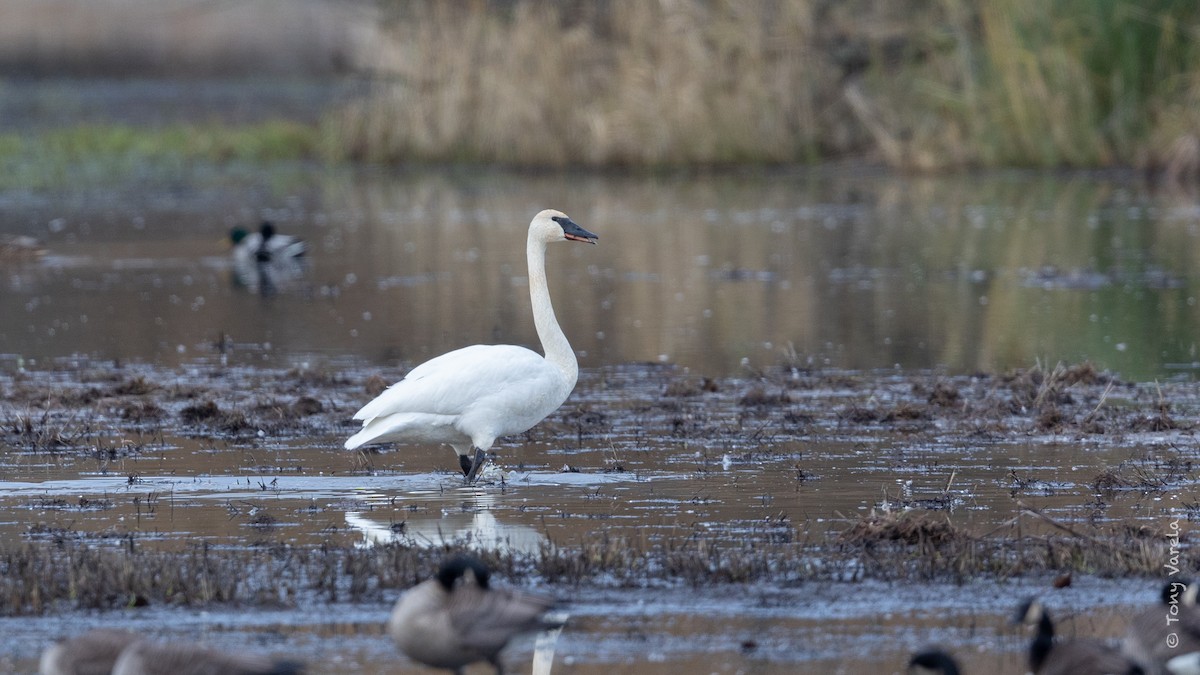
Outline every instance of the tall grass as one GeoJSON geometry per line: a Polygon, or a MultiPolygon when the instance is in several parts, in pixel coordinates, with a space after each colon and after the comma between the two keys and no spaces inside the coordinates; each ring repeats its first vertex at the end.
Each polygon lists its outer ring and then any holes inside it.
{"type": "Polygon", "coordinates": [[[1170,166],[1179,172],[1200,173],[1200,4],[1179,0],[1000,0],[976,4],[963,0],[829,3],[816,0],[608,0],[599,3],[528,0],[456,2],[409,0],[392,4],[375,68],[388,75],[369,99],[346,107],[335,132],[346,157],[387,161],[474,161],[539,166],[647,166],[799,162],[868,153],[892,165],[933,169],[964,165],[1083,166],[1170,166]]]}
{"type": "MultiPolygon", "coordinates": [[[[1135,3],[1122,0],[1009,0],[981,5],[980,16],[984,60],[977,72],[986,93],[969,113],[977,118],[979,154],[982,163],[1093,166],[1165,160],[1170,148],[1159,145],[1156,133],[1170,118],[1183,112],[1175,107],[1196,94],[1195,79],[1200,73],[1200,4],[1168,0],[1135,3]]],[[[1200,132],[1195,113],[1176,130],[1161,129],[1169,135],[1200,132]]]]}
{"type": "Polygon", "coordinates": [[[833,80],[810,51],[816,29],[811,0],[743,4],[734,0],[663,2],[612,0],[603,3],[487,2],[458,3],[419,0],[398,3],[389,28],[395,45],[379,65],[394,76],[372,99],[348,109],[342,122],[342,138],[349,156],[374,160],[463,160],[539,166],[717,164],[745,162],[788,162],[818,156],[821,133],[819,102],[833,80]]]}

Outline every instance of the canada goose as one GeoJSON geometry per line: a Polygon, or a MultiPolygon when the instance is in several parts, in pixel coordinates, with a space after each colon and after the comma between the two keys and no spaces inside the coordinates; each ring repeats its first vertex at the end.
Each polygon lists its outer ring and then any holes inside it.
{"type": "Polygon", "coordinates": [[[50,647],[43,652],[39,664],[39,675],[109,675],[121,652],[140,637],[136,634],[128,631],[102,628],[89,631],[73,638],[69,638],[50,647]]]}
{"type": "Polygon", "coordinates": [[[470,663],[485,661],[493,665],[498,675],[504,673],[499,653],[515,635],[553,626],[542,617],[555,604],[554,599],[514,590],[492,588],[489,584],[489,571],[481,562],[471,556],[459,555],[444,561],[434,578],[421,583],[407,591],[396,604],[388,623],[387,631],[402,652],[410,658],[423,664],[460,673],[470,663]]]}
{"type": "Polygon", "coordinates": [[[1030,625],[1036,625],[1037,629],[1029,650],[1029,664],[1031,672],[1040,675],[1144,675],[1142,668],[1122,655],[1118,650],[1098,640],[1078,639],[1055,642],[1054,637],[1054,625],[1048,613],[1040,601],[1032,597],[1021,604],[1014,618],[1014,622],[1030,625]]]}
{"type": "Polygon", "coordinates": [[[937,649],[929,649],[913,655],[908,664],[908,670],[909,674],[925,673],[945,675],[960,675],[959,667],[954,658],[944,651],[937,649]]]}
{"type": "Polygon", "coordinates": [[[138,640],[124,649],[112,669],[112,675],[301,675],[304,671],[304,665],[295,661],[277,660],[262,655],[231,653],[189,644],[166,643],[160,644],[145,640],[138,640]]]}
{"type": "Polygon", "coordinates": [[[364,427],[345,442],[346,450],[382,442],[446,443],[455,450],[466,482],[473,482],[496,438],[527,431],[561,406],[575,386],[579,372],[576,356],[555,317],[549,292],[545,268],[546,247],[548,243],[566,241],[595,243],[597,236],[581,228],[562,212],[544,209],[533,218],[528,229],[526,250],[534,323],[546,356],[516,345],[473,345],[446,353],[418,366],[356,413],[353,419],[362,421],[364,427]]]}
{"type": "Polygon", "coordinates": [[[1123,652],[1142,666],[1151,675],[1200,675],[1200,609],[1197,605],[1197,593],[1200,583],[1181,580],[1167,582],[1162,590],[1160,603],[1140,614],[1131,621],[1122,646],[1123,652]]]}

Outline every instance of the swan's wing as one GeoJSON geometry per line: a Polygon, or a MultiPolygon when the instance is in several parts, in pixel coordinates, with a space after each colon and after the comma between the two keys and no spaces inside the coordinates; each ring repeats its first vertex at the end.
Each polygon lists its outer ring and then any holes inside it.
{"type": "Polygon", "coordinates": [[[529,388],[530,393],[551,374],[548,370],[554,368],[541,356],[526,348],[508,345],[475,345],[444,354],[416,367],[403,379],[390,387],[356,413],[353,419],[366,421],[391,414],[415,412],[448,415],[460,415],[468,406],[503,390],[519,392],[529,388]]]}

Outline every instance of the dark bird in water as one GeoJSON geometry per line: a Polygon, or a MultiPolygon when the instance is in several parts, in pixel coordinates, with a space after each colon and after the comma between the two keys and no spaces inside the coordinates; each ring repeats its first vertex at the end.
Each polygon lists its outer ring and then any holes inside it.
{"type": "Polygon", "coordinates": [[[108,675],[124,649],[139,639],[137,634],[130,631],[103,628],[92,630],[54,644],[43,651],[39,665],[39,675],[108,675]]]}
{"type": "Polygon", "coordinates": [[[552,598],[511,589],[491,587],[488,569],[477,559],[462,554],[444,561],[435,577],[408,590],[395,605],[387,627],[388,632],[401,651],[414,661],[459,673],[469,664],[481,661],[489,662],[499,675],[504,671],[498,654],[518,634],[558,627],[562,624],[546,620],[543,615],[556,604],[552,598]]]}
{"type": "Polygon", "coordinates": [[[268,221],[263,221],[258,232],[250,232],[240,227],[231,228],[229,239],[233,246],[232,253],[236,282],[249,289],[267,294],[295,286],[307,273],[307,258],[308,246],[305,241],[294,236],[277,233],[274,225],[268,221]]]}
{"type": "Polygon", "coordinates": [[[960,670],[958,664],[954,658],[944,651],[937,649],[930,649],[914,654],[911,658],[908,665],[908,674],[914,675],[927,673],[931,675],[960,675],[960,670]]]}
{"type": "Polygon", "coordinates": [[[203,647],[198,645],[178,643],[156,643],[146,640],[139,640],[124,649],[113,668],[112,675],[302,675],[305,669],[303,663],[287,660],[280,660],[258,654],[232,653],[203,647]]]}
{"type": "Polygon", "coordinates": [[[293,661],[277,660],[261,655],[225,652],[186,643],[155,643],[129,631],[105,628],[92,630],[49,647],[42,655],[39,667],[39,675],[301,675],[304,671],[303,664],[293,661]]]}
{"type": "Polygon", "coordinates": [[[1200,675],[1200,609],[1197,605],[1197,594],[1200,589],[1200,582],[1181,580],[1167,582],[1162,589],[1160,602],[1136,616],[1131,621],[1122,645],[1123,652],[1143,666],[1148,675],[1200,675]]]}
{"type": "Polygon", "coordinates": [[[1144,671],[1139,665],[1123,656],[1118,650],[1101,641],[1087,639],[1055,640],[1054,624],[1043,604],[1034,597],[1021,603],[1013,620],[1017,623],[1036,626],[1036,630],[1030,646],[1028,660],[1030,671],[1036,675],[1144,675],[1144,671]]]}

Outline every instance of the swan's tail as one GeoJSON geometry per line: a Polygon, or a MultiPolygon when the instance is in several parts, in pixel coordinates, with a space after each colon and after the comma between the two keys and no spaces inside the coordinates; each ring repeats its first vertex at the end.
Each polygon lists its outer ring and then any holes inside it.
{"type": "MultiPolygon", "coordinates": [[[[442,430],[453,426],[454,416],[410,412],[390,414],[379,417],[373,416],[364,420],[363,428],[347,440],[343,446],[349,451],[368,444],[399,441],[403,442],[456,443],[452,436],[448,437],[442,430]]],[[[361,410],[356,419],[363,419],[361,410]]]]}
{"type": "Polygon", "coordinates": [[[361,430],[345,441],[344,446],[345,450],[353,450],[370,443],[381,434],[378,426],[373,427],[366,423],[361,430]]]}

